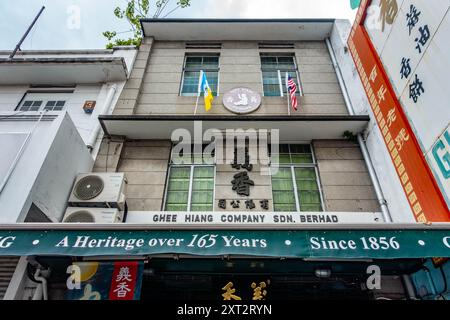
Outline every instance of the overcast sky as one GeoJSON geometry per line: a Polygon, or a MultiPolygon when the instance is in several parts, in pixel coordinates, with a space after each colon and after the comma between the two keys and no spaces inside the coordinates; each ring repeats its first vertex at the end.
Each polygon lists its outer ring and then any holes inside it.
{"type": "MultiPolygon", "coordinates": [[[[106,41],[101,32],[106,30],[123,31],[128,30],[128,25],[114,17],[113,11],[116,6],[125,4],[127,0],[0,0],[0,50],[12,50],[43,4],[46,9],[23,45],[22,50],[37,49],[65,49],[104,48],[106,41]]],[[[168,17],[173,18],[313,18],[343,18],[353,21],[356,11],[350,9],[349,0],[193,0],[190,8],[177,10],[168,17]]],[[[178,0],[172,0],[172,7],[178,0]]]]}

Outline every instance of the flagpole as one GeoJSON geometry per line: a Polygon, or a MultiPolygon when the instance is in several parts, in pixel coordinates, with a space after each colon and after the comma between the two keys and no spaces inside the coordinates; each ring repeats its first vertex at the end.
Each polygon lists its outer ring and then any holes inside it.
{"type": "Polygon", "coordinates": [[[286,77],[285,81],[287,92],[287,101],[288,111],[288,115],[291,115],[290,102],[290,95],[288,82],[288,78],[289,76],[287,71],[286,73],[286,77]]]}
{"type": "Polygon", "coordinates": [[[201,85],[203,73],[203,70],[201,70],[200,73],[198,87],[198,92],[196,102],[194,113],[194,115],[196,115],[198,107],[201,89],[201,85]]]}
{"type": "Polygon", "coordinates": [[[298,85],[298,89],[300,93],[300,97],[303,97],[303,89],[302,82],[300,74],[300,72],[297,72],[297,79],[298,85]]]}

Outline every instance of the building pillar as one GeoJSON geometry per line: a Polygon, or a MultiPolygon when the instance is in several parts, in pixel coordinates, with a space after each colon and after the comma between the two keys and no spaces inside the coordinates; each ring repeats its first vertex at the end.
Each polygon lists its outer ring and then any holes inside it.
{"type": "Polygon", "coordinates": [[[93,172],[117,172],[118,167],[122,152],[125,139],[124,137],[113,136],[111,137],[105,137],[102,142],[101,146],[94,165],[93,172]]]}
{"type": "Polygon", "coordinates": [[[135,110],[144,80],[145,75],[154,39],[151,37],[144,37],[140,46],[138,52],[130,77],[127,82],[118,100],[115,108],[113,114],[116,115],[129,115],[134,114],[135,110]]]}

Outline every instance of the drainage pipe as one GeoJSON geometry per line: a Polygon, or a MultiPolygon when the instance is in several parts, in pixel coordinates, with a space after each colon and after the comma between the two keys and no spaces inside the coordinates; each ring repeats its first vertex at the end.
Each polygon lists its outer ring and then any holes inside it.
{"type": "MultiPolygon", "coordinates": [[[[109,88],[106,99],[101,110],[100,110],[99,114],[110,114],[111,112],[113,99],[117,91],[117,84],[112,84],[109,88]]],[[[101,126],[98,120],[88,140],[87,146],[91,151],[91,153],[94,149],[97,139],[101,126]]]]}
{"type": "Polygon", "coordinates": [[[42,300],[43,292],[43,286],[40,282],[40,284],[38,284],[33,295],[32,300],[42,300]]]}
{"type": "MultiPolygon", "coordinates": [[[[48,294],[47,279],[41,275],[41,269],[38,268],[34,276],[35,280],[41,282],[43,298],[43,300],[48,300],[48,294]]],[[[41,290],[39,289],[38,289],[36,290],[41,290]]]]}
{"type": "MultiPolygon", "coordinates": [[[[376,193],[377,199],[381,208],[384,220],[384,222],[388,223],[393,222],[392,218],[381,188],[380,183],[377,176],[372,162],[364,139],[361,133],[357,135],[357,139],[365,161],[372,182],[376,193]]],[[[338,80],[341,90],[342,91],[347,109],[350,115],[355,115],[355,113],[342,75],[341,70],[337,62],[336,56],[332,46],[329,38],[327,38],[326,43],[338,80]]]]}

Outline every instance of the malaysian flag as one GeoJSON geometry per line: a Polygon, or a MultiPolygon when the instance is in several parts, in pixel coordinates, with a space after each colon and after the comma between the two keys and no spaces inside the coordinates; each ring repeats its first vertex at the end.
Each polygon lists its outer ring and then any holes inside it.
{"type": "Polygon", "coordinates": [[[288,75],[287,81],[287,85],[291,100],[292,106],[292,108],[296,111],[297,111],[298,105],[298,100],[296,94],[297,90],[297,86],[294,81],[290,75],[288,75]]]}

